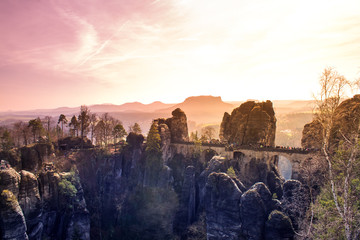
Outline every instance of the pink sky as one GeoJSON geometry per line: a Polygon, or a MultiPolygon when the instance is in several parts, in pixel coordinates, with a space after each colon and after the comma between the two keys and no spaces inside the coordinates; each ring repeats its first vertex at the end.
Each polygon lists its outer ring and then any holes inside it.
{"type": "Polygon", "coordinates": [[[336,1],[328,0],[308,1],[262,0],[252,1],[230,0],[226,1],[204,0],[142,0],[87,0],[0,0],[0,111],[77,106],[84,104],[112,103],[117,104],[132,101],[150,102],[154,101],[179,102],[192,95],[219,95],[225,100],[266,99],[310,99],[317,86],[317,80],[324,67],[333,66],[350,80],[360,77],[360,1],[336,1]]]}

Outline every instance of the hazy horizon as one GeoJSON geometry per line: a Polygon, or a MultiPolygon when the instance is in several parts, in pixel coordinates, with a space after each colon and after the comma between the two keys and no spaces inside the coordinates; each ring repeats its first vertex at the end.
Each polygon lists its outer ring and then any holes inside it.
{"type": "Polygon", "coordinates": [[[210,1],[171,0],[167,1],[155,0],[136,1],[130,0],[118,0],[82,2],[68,0],[38,1],[16,0],[1,0],[0,5],[0,111],[13,111],[39,109],[49,109],[66,106],[71,107],[106,103],[119,104],[138,101],[146,104],[156,101],[167,103],[179,103],[189,96],[209,95],[222,96],[223,101],[242,101],[247,99],[272,100],[311,100],[318,89],[318,79],[325,67],[332,66],[351,81],[359,77],[360,33],[360,1],[323,0],[298,2],[281,0],[269,1],[244,1],[230,0],[226,2],[210,1]]]}
{"type": "Polygon", "coordinates": [[[312,101],[315,99],[249,99],[229,100],[229,101],[222,99],[224,98],[220,96],[204,95],[200,95],[198,96],[189,96],[179,102],[163,102],[165,101],[157,100],[152,102],[146,103],[138,101],[129,102],[125,102],[117,104],[113,103],[100,103],[88,104],[84,103],[79,105],[66,105],[50,107],[42,108],[37,108],[35,107],[27,109],[15,109],[1,110],[0,108],[0,113],[19,112],[24,112],[36,110],[52,110],[64,108],[77,108],[83,105],[90,106],[105,105],[109,105],[120,106],[124,104],[130,104],[137,103],[146,105],[150,105],[158,102],[163,104],[170,105],[175,105],[184,102],[187,98],[194,97],[208,96],[213,97],[220,97],[223,102],[232,104],[254,100],[255,101],[264,101],[269,100],[273,102],[276,101],[282,101],[286,102],[297,101],[312,101]]]}

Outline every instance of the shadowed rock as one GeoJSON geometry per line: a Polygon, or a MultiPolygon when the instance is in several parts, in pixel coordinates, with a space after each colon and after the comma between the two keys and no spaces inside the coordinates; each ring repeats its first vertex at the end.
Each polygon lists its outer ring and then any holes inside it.
{"type": "Polygon", "coordinates": [[[275,210],[275,211],[271,212],[266,223],[265,230],[265,239],[268,240],[290,240],[294,238],[295,233],[291,223],[291,220],[283,213],[279,211],[275,210]]]}
{"type": "Polygon", "coordinates": [[[213,173],[209,175],[206,185],[206,195],[205,199],[206,203],[205,206],[206,212],[207,234],[207,240],[228,239],[239,239],[240,232],[241,228],[239,206],[241,192],[234,181],[225,173],[213,173]]]}
{"type": "Polygon", "coordinates": [[[242,233],[245,239],[260,240],[264,238],[263,237],[266,215],[266,208],[259,193],[258,193],[256,189],[250,189],[241,196],[240,207],[240,212],[242,227],[242,233]]]}

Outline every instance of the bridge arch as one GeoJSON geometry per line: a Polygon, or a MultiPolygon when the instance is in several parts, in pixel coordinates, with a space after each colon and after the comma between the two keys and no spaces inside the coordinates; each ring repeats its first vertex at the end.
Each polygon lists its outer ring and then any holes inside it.
{"type": "Polygon", "coordinates": [[[286,157],[282,155],[279,155],[278,158],[277,165],[279,172],[281,175],[285,180],[288,180],[292,178],[292,173],[293,169],[292,162],[286,157]]]}

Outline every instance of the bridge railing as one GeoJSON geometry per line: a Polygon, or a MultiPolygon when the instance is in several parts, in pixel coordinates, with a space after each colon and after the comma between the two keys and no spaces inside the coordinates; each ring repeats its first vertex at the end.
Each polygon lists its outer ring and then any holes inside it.
{"type": "MultiPolygon", "coordinates": [[[[269,146],[245,145],[228,144],[222,143],[210,143],[202,142],[201,144],[202,146],[211,147],[218,147],[225,148],[225,151],[249,150],[258,151],[278,152],[291,153],[307,154],[313,152],[318,152],[319,150],[320,149],[306,148],[291,147],[285,146],[277,146],[273,147],[269,146]]],[[[195,145],[195,142],[189,141],[179,141],[175,142],[171,142],[175,144],[191,145],[195,145]]]]}

